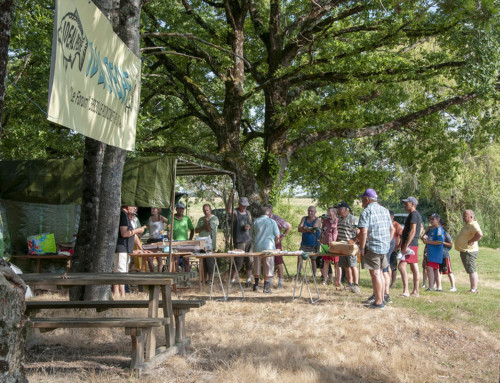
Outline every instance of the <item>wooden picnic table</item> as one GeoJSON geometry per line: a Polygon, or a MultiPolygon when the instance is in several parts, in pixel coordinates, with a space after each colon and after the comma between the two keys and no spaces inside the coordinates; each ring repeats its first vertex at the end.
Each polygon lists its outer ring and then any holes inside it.
{"type": "Polygon", "coordinates": [[[172,303],[172,285],[186,277],[183,272],[170,275],[166,273],[80,273],[56,274],[36,273],[38,274],[20,274],[19,276],[27,285],[34,285],[38,284],[69,287],[73,286],[96,285],[132,284],[149,286],[149,298],[147,302],[148,316],[141,324],[141,318],[109,318],[108,325],[104,324],[107,318],[103,318],[99,321],[91,318],[62,318],[56,323],[52,323],[53,318],[37,318],[33,323],[33,327],[44,328],[73,327],[125,327],[128,334],[132,336],[132,354],[131,368],[135,369],[140,367],[144,362],[160,356],[156,349],[156,338],[152,327],[164,326],[167,352],[170,356],[175,345],[175,333],[172,303]],[[133,338],[142,334],[141,329],[146,327],[147,338],[143,344],[142,338],[133,338]],[[164,318],[160,320],[158,316],[160,299],[164,314],[164,318]],[[77,324],[73,323],[76,319],[77,324]]]}
{"type": "Polygon", "coordinates": [[[36,267],[36,271],[37,273],[41,273],[41,261],[46,260],[65,260],[66,262],[66,271],[69,271],[71,263],[72,255],[67,255],[53,254],[49,255],[41,254],[39,255],[13,255],[12,258],[19,259],[33,259],[37,261],[36,267]]]}

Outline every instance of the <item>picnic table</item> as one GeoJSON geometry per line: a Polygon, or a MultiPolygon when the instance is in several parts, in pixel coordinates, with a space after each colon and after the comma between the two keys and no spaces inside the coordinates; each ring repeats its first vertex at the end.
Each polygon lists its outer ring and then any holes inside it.
{"type": "Polygon", "coordinates": [[[148,315],[144,318],[85,318],[77,317],[55,318],[44,318],[34,317],[30,318],[29,326],[45,331],[49,331],[58,328],[65,328],[84,327],[88,328],[105,327],[124,327],[127,335],[131,336],[132,346],[131,369],[145,369],[157,364],[171,355],[181,351],[188,341],[185,337],[184,322],[185,313],[191,308],[203,305],[205,301],[198,301],[192,304],[182,304],[174,309],[172,302],[172,286],[177,282],[191,277],[193,273],[88,273],[48,274],[36,273],[38,274],[20,274],[19,276],[26,284],[34,286],[38,284],[69,287],[73,286],[127,284],[149,286],[149,299],[142,301],[84,301],[80,302],[68,301],[27,301],[28,310],[68,308],[90,308],[103,309],[137,307],[143,307],[148,309],[148,315]],[[164,327],[166,346],[156,349],[155,327],[164,327]],[[163,307],[163,318],[159,317],[159,306],[163,307]],[[177,329],[173,326],[177,323],[177,329]]]}
{"type": "Polygon", "coordinates": [[[46,260],[65,260],[66,262],[66,271],[69,271],[71,263],[72,255],[50,254],[42,254],[38,255],[13,255],[12,258],[23,259],[33,259],[37,261],[36,264],[36,273],[41,273],[41,261],[46,260]]]}

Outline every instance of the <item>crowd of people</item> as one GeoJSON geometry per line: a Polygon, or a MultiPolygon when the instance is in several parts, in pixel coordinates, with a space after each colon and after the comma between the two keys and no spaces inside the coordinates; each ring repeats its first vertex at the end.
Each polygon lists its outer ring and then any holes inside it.
{"type": "MultiPolygon", "coordinates": [[[[388,289],[394,288],[398,270],[403,284],[402,297],[418,297],[420,281],[418,251],[420,238],[425,247],[422,263],[423,287],[427,291],[442,291],[442,275],[448,275],[451,292],[457,291],[449,253],[453,242],[444,222],[437,212],[428,216],[429,228],[424,232],[422,216],[417,209],[418,201],[413,195],[402,200],[407,216],[403,227],[394,218],[394,213],[379,204],[376,190],[367,189],[360,197],[363,210],[358,218],[353,215],[349,205],[343,201],[327,209],[327,213],[319,217],[315,206],[309,206],[306,216],[302,217],[297,229],[301,236],[300,250],[309,254],[314,276],[320,268],[322,284],[334,283],[337,287],[360,294],[358,262],[369,271],[374,293],[364,302],[368,308],[380,309],[392,302],[388,289]],[[355,244],[359,247],[359,255],[341,256],[329,253],[329,244],[334,241],[355,244]],[[407,265],[412,273],[412,288],[410,292],[407,265]]],[[[233,209],[234,190],[232,190],[225,211],[231,216],[233,247],[248,253],[282,249],[282,242],[292,228],[290,223],[273,213],[271,204],[258,208],[258,217],[254,219],[248,208],[250,204],[247,197],[239,197],[237,207],[233,209]]],[[[127,272],[129,255],[136,251],[145,252],[139,237],[148,227],[150,242],[162,241],[165,231],[171,228],[170,219],[162,216],[159,208],[152,208],[147,225],[141,227],[136,217],[136,207],[124,206],[121,211],[119,233],[113,265],[116,272],[127,272]]],[[[235,258],[236,267],[232,269],[231,283],[235,283],[236,274],[245,266],[246,278],[245,287],[259,292],[260,277],[263,276],[263,293],[272,293],[272,288],[283,289],[283,256],[263,257],[250,255],[235,258]],[[273,285],[275,269],[278,275],[277,284],[273,285]]],[[[477,293],[478,277],[476,267],[478,252],[478,242],[483,235],[472,210],[464,210],[463,215],[464,226],[455,240],[455,247],[470,278],[470,293],[477,293]]],[[[210,204],[203,205],[203,214],[195,228],[189,217],[185,215],[185,204],[178,202],[173,220],[173,239],[177,241],[192,239],[195,233],[202,237],[209,238],[209,248],[216,249],[219,220],[212,212],[210,204]]],[[[136,258],[131,266],[137,269],[156,271],[152,257],[147,257],[145,263],[136,258]]],[[[203,258],[206,280],[211,280],[214,270],[215,258],[203,258]]],[[[186,271],[190,269],[188,257],[176,258],[176,267],[186,271]]],[[[124,286],[114,286],[113,294],[124,294],[124,286]]],[[[163,259],[157,257],[157,270],[162,271],[163,259]]],[[[303,262],[298,257],[298,273],[303,262]]]]}

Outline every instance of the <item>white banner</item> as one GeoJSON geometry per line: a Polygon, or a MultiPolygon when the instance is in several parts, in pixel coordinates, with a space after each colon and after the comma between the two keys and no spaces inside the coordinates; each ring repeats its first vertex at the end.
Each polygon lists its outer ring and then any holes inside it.
{"type": "Polygon", "coordinates": [[[56,0],[56,15],[55,19],[49,92],[48,120],[65,126],[93,139],[127,150],[133,150],[135,145],[136,126],[139,104],[139,94],[141,70],[141,61],[120,39],[113,31],[110,23],[98,8],[88,0],[56,0]]]}

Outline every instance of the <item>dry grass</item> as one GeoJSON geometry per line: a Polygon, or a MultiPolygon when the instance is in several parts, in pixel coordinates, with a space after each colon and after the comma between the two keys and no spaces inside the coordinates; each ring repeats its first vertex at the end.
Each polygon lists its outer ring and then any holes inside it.
{"type": "MultiPolygon", "coordinates": [[[[219,382],[379,382],[498,382],[498,354],[500,343],[497,335],[459,319],[453,323],[431,320],[410,309],[391,307],[383,311],[374,311],[364,308],[358,295],[321,286],[321,301],[312,306],[304,298],[291,303],[292,282],[288,282],[286,291],[273,291],[272,296],[245,291],[247,300],[225,302],[207,301],[206,305],[187,314],[187,331],[192,340],[192,345],[185,356],[175,356],[161,366],[138,378],[129,376],[125,369],[129,362],[129,341],[122,330],[62,330],[40,336],[38,344],[29,346],[27,367],[30,381],[43,382],[219,382]]],[[[207,297],[207,291],[195,294],[192,289],[184,298],[207,297]]],[[[142,310],[128,310],[126,315],[146,315],[142,310]]],[[[368,288],[362,288],[363,296],[370,294],[368,288]]],[[[119,315],[117,310],[106,315],[119,315]]]]}

